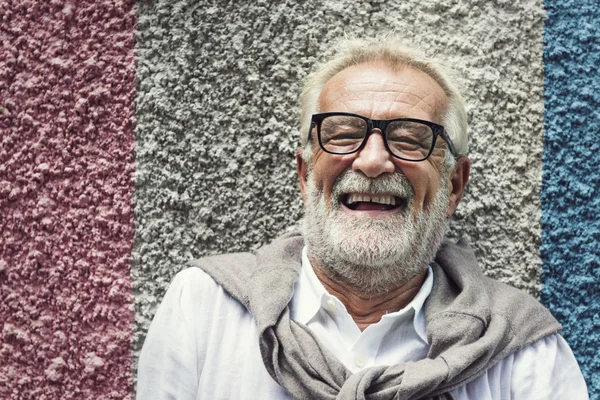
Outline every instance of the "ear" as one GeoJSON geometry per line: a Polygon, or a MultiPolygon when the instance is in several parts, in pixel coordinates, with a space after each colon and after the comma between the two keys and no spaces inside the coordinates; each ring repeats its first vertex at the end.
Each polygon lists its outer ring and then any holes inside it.
{"type": "Polygon", "coordinates": [[[307,184],[307,178],[309,169],[306,161],[302,158],[302,154],[304,150],[303,148],[299,148],[296,152],[296,166],[300,189],[302,197],[306,204],[307,188],[306,190],[307,184]]]}
{"type": "Polygon", "coordinates": [[[469,179],[470,167],[470,159],[466,156],[461,156],[456,161],[456,163],[448,183],[450,192],[449,199],[449,203],[447,213],[447,218],[450,218],[454,213],[460,201],[469,179]]]}

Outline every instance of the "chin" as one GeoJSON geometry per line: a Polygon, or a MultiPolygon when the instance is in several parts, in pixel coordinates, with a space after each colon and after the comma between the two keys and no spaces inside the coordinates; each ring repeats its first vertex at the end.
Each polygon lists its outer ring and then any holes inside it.
{"type": "Polygon", "coordinates": [[[345,223],[332,225],[332,230],[329,234],[331,243],[340,257],[356,265],[362,265],[367,268],[379,268],[399,263],[409,255],[411,246],[410,240],[405,229],[401,229],[403,224],[397,222],[395,231],[390,231],[387,226],[376,226],[380,225],[388,225],[385,221],[369,220],[364,220],[354,224],[345,223]]]}

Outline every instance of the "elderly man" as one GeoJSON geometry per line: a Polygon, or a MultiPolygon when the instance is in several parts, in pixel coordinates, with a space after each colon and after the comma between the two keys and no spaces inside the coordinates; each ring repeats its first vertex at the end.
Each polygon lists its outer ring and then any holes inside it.
{"type": "Polygon", "coordinates": [[[443,240],[446,221],[459,203],[469,177],[465,105],[450,73],[441,64],[389,37],[378,40],[348,40],[333,58],[309,77],[302,95],[302,142],[305,147],[297,151],[297,168],[305,209],[302,233],[292,232],[253,253],[232,254],[199,259],[175,277],[153,321],[139,361],[138,399],[213,399],[588,399],[587,391],[579,368],[552,315],[528,295],[483,276],[470,249],[443,240]]]}

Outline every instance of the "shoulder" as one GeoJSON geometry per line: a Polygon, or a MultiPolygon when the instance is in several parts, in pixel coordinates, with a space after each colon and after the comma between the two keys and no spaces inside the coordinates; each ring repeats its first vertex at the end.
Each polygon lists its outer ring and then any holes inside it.
{"type": "Polygon", "coordinates": [[[536,341],[507,356],[474,380],[453,390],[452,395],[458,399],[465,399],[474,398],[482,400],[491,400],[496,398],[519,400],[560,400],[568,398],[574,400],[588,400],[588,395],[586,385],[576,360],[570,348],[563,337],[559,334],[552,334],[536,341]]]}
{"type": "Polygon", "coordinates": [[[171,319],[179,316],[182,322],[194,329],[206,330],[212,323],[213,318],[229,315],[243,315],[247,313],[247,309],[244,304],[230,294],[216,281],[207,273],[201,269],[192,267],[183,270],[176,274],[169,287],[160,306],[163,314],[169,314],[171,319]]]}
{"type": "Polygon", "coordinates": [[[581,400],[588,399],[587,388],[578,364],[571,349],[561,334],[553,334],[536,341],[507,357],[500,365],[506,368],[510,363],[511,371],[511,399],[566,399],[581,400]]]}
{"type": "Polygon", "coordinates": [[[176,274],[169,287],[169,291],[175,291],[181,294],[194,295],[201,295],[212,294],[219,290],[220,286],[211,276],[201,269],[189,266],[176,274]]]}
{"type": "Polygon", "coordinates": [[[163,303],[171,304],[181,309],[186,310],[196,309],[200,305],[204,307],[214,302],[219,296],[223,295],[223,289],[212,277],[200,268],[186,268],[175,275],[163,299],[163,303]]]}
{"type": "Polygon", "coordinates": [[[514,334],[518,331],[520,336],[532,338],[524,344],[530,344],[541,338],[561,332],[562,327],[547,308],[542,305],[538,300],[525,291],[516,288],[485,276],[483,280],[489,299],[489,304],[492,317],[501,317],[507,320],[507,321],[514,334]]]}
{"type": "Polygon", "coordinates": [[[456,243],[445,241],[438,251],[434,265],[438,266],[434,284],[434,290],[449,294],[440,296],[436,303],[429,300],[433,307],[447,309],[460,315],[465,314],[463,308],[471,309],[475,316],[487,326],[494,319],[501,321],[512,334],[511,337],[518,339],[514,343],[517,350],[526,345],[546,336],[559,332],[561,327],[549,311],[534,298],[525,292],[485,276],[479,266],[474,253],[464,241],[456,243]],[[463,298],[453,302],[452,306],[448,307],[448,298],[453,299],[463,298]]]}
{"type": "Polygon", "coordinates": [[[483,281],[486,291],[489,296],[492,308],[500,311],[508,309],[513,310],[518,304],[522,304],[525,308],[538,308],[546,310],[537,299],[525,291],[486,276],[484,276],[483,281]]]}
{"type": "Polygon", "coordinates": [[[221,286],[227,292],[234,298],[247,307],[248,305],[248,283],[252,275],[256,269],[256,256],[251,253],[231,253],[206,257],[194,260],[188,263],[188,268],[194,270],[201,270],[221,286]]]}
{"type": "Polygon", "coordinates": [[[210,274],[213,269],[218,268],[224,268],[233,269],[242,273],[251,273],[254,268],[256,256],[252,253],[248,252],[240,252],[238,253],[229,253],[203,257],[198,259],[193,260],[188,263],[187,267],[198,267],[210,274]]]}

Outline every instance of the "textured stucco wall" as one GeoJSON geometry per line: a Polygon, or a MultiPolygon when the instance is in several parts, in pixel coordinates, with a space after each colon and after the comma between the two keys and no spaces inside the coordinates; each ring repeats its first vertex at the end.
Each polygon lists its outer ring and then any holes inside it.
{"type": "Polygon", "coordinates": [[[466,97],[470,105],[473,169],[469,190],[452,226],[452,233],[470,238],[487,273],[537,295],[541,274],[539,207],[543,137],[543,82],[542,47],[544,10],[540,1],[373,1],[369,2],[343,1],[231,2],[158,0],[139,2],[136,50],[138,66],[136,184],[136,241],[133,270],[137,324],[134,348],[139,350],[144,334],[169,281],[188,259],[207,254],[252,248],[271,239],[301,218],[301,207],[294,169],[294,151],[297,145],[297,99],[301,81],[319,59],[331,49],[331,42],[344,33],[368,34],[393,29],[432,52],[438,53],[463,74],[466,97]]]}
{"type": "Polygon", "coordinates": [[[545,46],[544,50],[546,107],[545,112],[545,140],[542,197],[542,230],[543,287],[541,299],[564,325],[564,333],[582,367],[589,389],[591,399],[600,399],[600,141],[600,4],[596,1],[546,0],[548,16],[545,29],[545,46]]]}
{"type": "Polygon", "coordinates": [[[599,99],[598,76],[599,8],[596,1],[546,1],[548,19],[544,36],[544,9],[540,1],[411,0],[250,2],[138,0],[134,66],[134,29],[136,17],[133,0],[70,1],[66,0],[0,0],[0,399],[127,398],[132,394],[132,367],[155,309],[172,277],[187,260],[201,255],[259,247],[298,221],[303,213],[295,178],[294,153],[297,143],[297,100],[301,81],[342,33],[371,34],[392,29],[441,56],[463,74],[464,91],[470,106],[472,180],[449,233],[470,239],[486,273],[537,295],[542,288],[542,299],[565,325],[565,333],[582,365],[593,398],[599,398],[599,298],[598,153],[599,99]],[[546,97],[545,144],[543,133],[544,93],[546,97]]]}
{"type": "Polygon", "coordinates": [[[131,322],[133,318],[130,265],[133,243],[134,95],[135,87],[134,40],[135,10],[131,1],[69,1],[0,0],[0,399],[123,399],[131,397],[133,377],[131,369],[131,322]]]}

